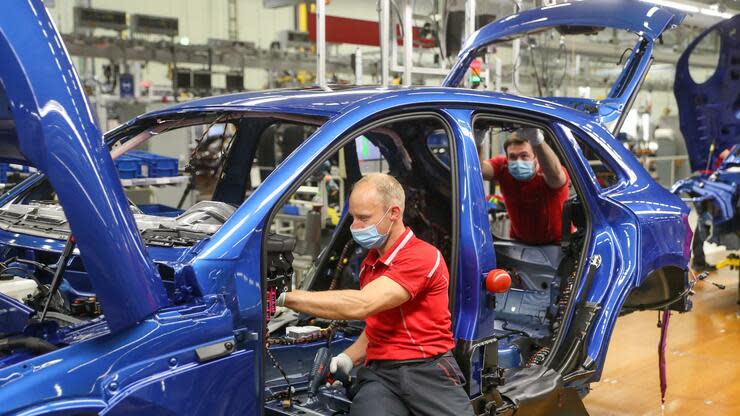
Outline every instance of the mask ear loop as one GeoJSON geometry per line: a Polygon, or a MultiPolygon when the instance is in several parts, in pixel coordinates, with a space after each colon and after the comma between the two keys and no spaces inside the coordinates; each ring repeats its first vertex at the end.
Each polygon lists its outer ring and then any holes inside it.
{"type": "MultiPolygon", "coordinates": [[[[392,227],[395,222],[396,221],[392,221],[387,231],[383,236],[387,238],[387,237],[390,233],[392,227]]],[[[377,228],[377,224],[379,224],[385,217],[390,211],[390,209],[393,207],[389,207],[382,218],[381,219],[376,225],[376,230],[377,228]]]]}

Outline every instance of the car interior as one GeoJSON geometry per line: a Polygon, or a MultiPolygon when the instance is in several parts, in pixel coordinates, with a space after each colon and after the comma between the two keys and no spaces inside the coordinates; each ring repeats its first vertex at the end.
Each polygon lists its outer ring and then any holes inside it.
{"type": "MultiPolygon", "coordinates": [[[[563,210],[563,241],[547,245],[529,245],[508,238],[505,209],[502,204],[489,202],[490,221],[497,265],[512,275],[512,287],[505,293],[496,294],[494,335],[498,340],[498,366],[509,375],[521,369],[543,364],[555,345],[574,293],[586,222],[575,188],[571,185],[570,197],[563,210]]],[[[344,177],[349,182],[367,172],[386,172],[396,177],[406,190],[407,205],[404,221],[419,237],[438,247],[444,255],[453,279],[456,273],[454,251],[455,213],[451,202],[455,197],[454,176],[454,150],[450,146],[446,127],[437,117],[394,121],[363,133],[347,143],[333,158],[343,159],[344,177]]],[[[304,273],[294,273],[293,286],[306,290],[355,289],[359,287],[359,267],[367,252],[353,242],[349,232],[351,220],[345,207],[341,207],[342,215],[336,225],[324,234],[318,256],[304,273]]],[[[338,353],[351,343],[351,336],[361,333],[363,322],[331,322],[288,312],[272,306],[280,290],[267,286],[266,298],[270,345],[280,345],[282,354],[287,345],[299,345],[306,342],[321,345],[329,342],[338,353]],[[296,325],[312,327],[311,335],[304,338],[292,334],[296,325]]],[[[281,354],[271,354],[272,364],[266,370],[267,408],[284,415],[278,403],[294,388],[299,392],[306,382],[305,362],[281,361],[281,354]]],[[[498,154],[505,137],[524,125],[494,118],[480,118],[475,126],[477,136],[498,154]]],[[[343,391],[327,389],[320,404],[314,403],[310,409],[326,406],[337,411],[349,408],[343,391]]],[[[272,239],[292,241],[293,236],[281,233],[279,209],[270,227],[274,233],[267,241],[269,271],[278,257],[287,258],[288,252],[278,256],[270,251],[272,239]]],[[[290,258],[296,259],[303,255],[291,241],[290,258]]],[[[309,397],[298,394],[290,399],[310,403],[309,397]]],[[[352,185],[344,183],[346,201],[352,185]]],[[[288,287],[287,282],[281,281],[282,287],[288,287]]],[[[305,359],[311,362],[311,353],[305,359]]]]}

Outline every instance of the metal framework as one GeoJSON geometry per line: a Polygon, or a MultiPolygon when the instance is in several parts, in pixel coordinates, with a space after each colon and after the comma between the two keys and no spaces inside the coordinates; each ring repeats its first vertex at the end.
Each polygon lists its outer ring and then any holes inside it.
{"type": "Polygon", "coordinates": [[[228,0],[227,8],[228,26],[228,38],[231,40],[238,40],[238,13],[237,0],[228,0]]]}
{"type": "Polygon", "coordinates": [[[325,0],[317,0],[316,5],[316,15],[317,39],[316,41],[317,45],[316,49],[317,57],[317,73],[316,73],[319,86],[325,89],[327,88],[326,73],[326,37],[325,0]]]}

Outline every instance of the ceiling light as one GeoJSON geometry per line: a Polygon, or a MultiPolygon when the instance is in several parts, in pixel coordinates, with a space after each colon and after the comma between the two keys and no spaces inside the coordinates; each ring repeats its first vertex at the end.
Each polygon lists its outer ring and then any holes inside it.
{"type": "Polygon", "coordinates": [[[676,1],[658,0],[641,0],[644,2],[651,3],[656,5],[668,7],[683,11],[690,13],[699,13],[700,9],[695,6],[677,2],[676,1]]]}
{"type": "Polygon", "coordinates": [[[717,17],[725,19],[729,19],[730,18],[734,16],[730,13],[726,12],[721,12],[717,10],[710,8],[701,8],[700,13],[708,16],[717,17]]]}

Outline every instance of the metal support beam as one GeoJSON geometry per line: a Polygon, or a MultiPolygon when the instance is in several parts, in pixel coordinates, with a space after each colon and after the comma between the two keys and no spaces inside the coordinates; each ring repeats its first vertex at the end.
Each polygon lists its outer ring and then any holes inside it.
{"type": "Polygon", "coordinates": [[[323,89],[327,89],[326,72],[326,30],[325,26],[326,22],[325,15],[325,0],[317,0],[316,5],[316,17],[317,37],[316,41],[317,45],[317,78],[319,86],[323,89]]]}
{"type": "Polygon", "coordinates": [[[363,70],[363,60],[362,49],[358,47],[355,51],[355,66],[354,70],[355,74],[355,85],[364,85],[363,75],[364,77],[363,70]]]}
{"type": "Polygon", "coordinates": [[[231,40],[238,40],[238,15],[237,0],[228,0],[227,8],[228,28],[228,38],[231,40]]]}
{"type": "MultiPolygon", "coordinates": [[[[465,19],[464,32],[462,42],[464,44],[467,39],[475,32],[476,20],[476,0],[465,0],[465,19]]],[[[470,81],[466,78],[461,85],[470,86],[470,81]]],[[[462,49],[462,45],[460,45],[461,50],[462,49]]]]}
{"type": "MultiPolygon", "coordinates": [[[[519,76],[520,58],[520,54],[521,40],[518,38],[512,42],[512,64],[513,68],[512,75],[512,79],[513,91],[511,92],[518,93],[519,91],[519,76]]],[[[514,13],[518,13],[521,9],[521,0],[512,0],[514,4],[514,13]]]]}
{"type": "Polygon", "coordinates": [[[405,86],[411,86],[412,82],[413,58],[412,56],[413,52],[413,12],[414,0],[404,0],[404,18],[403,23],[404,27],[403,34],[404,58],[404,75],[403,80],[405,86]]]}
{"type": "Polygon", "coordinates": [[[476,21],[476,0],[466,0],[465,7],[465,31],[464,33],[463,42],[469,38],[475,31],[476,21]]]}
{"type": "Polygon", "coordinates": [[[389,78],[390,73],[389,68],[390,58],[390,42],[389,38],[390,26],[390,0],[380,0],[380,33],[381,55],[381,86],[389,86],[389,78]]]}
{"type": "Polygon", "coordinates": [[[496,91],[501,91],[502,89],[502,63],[500,59],[496,58],[495,69],[495,87],[496,91]]]}

